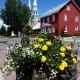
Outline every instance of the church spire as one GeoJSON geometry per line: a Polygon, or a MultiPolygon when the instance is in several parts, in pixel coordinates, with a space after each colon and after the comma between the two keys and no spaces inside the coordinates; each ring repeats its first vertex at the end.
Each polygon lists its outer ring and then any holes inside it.
{"type": "Polygon", "coordinates": [[[28,6],[31,11],[31,4],[30,0],[28,2],[28,6]]]}
{"type": "Polygon", "coordinates": [[[37,0],[34,0],[33,5],[36,6],[37,6],[37,0]]]}
{"type": "Polygon", "coordinates": [[[33,15],[38,16],[38,12],[37,5],[37,0],[34,0],[33,3],[33,15]]]}
{"type": "Polygon", "coordinates": [[[38,23],[39,19],[38,14],[37,1],[38,0],[33,0],[32,10],[31,8],[31,4],[30,0],[29,1],[29,7],[31,10],[31,17],[29,21],[29,25],[30,23],[32,27],[38,23]]]}

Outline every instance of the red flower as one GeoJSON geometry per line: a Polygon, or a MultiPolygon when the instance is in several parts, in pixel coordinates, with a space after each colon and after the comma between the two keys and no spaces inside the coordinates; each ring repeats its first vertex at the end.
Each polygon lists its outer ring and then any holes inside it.
{"type": "Polygon", "coordinates": [[[52,39],[56,38],[55,37],[54,33],[52,33],[48,36],[52,39]]]}

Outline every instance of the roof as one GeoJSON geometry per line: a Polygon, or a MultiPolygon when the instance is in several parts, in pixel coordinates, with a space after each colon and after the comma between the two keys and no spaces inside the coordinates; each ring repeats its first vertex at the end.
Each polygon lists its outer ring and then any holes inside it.
{"type": "Polygon", "coordinates": [[[40,22],[39,22],[35,25],[34,25],[32,29],[35,30],[41,29],[40,28],[40,22]]]}
{"type": "Polygon", "coordinates": [[[68,4],[71,0],[67,0],[67,1],[53,8],[49,10],[45,13],[43,15],[41,18],[54,14],[60,11],[64,6],[68,4]]]}

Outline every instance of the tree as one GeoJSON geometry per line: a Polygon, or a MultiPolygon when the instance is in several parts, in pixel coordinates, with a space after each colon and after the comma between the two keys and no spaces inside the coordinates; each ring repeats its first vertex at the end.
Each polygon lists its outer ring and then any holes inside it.
{"type": "Polygon", "coordinates": [[[74,0],[79,7],[80,7],[80,0],[74,0]]]}
{"type": "Polygon", "coordinates": [[[7,36],[7,32],[4,26],[2,26],[0,30],[0,35],[3,36],[7,36]]]}
{"type": "Polygon", "coordinates": [[[22,31],[22,27],[23,28],[26,23],[27,25],[30,15],[30,11],[28,7],[24,4],[22,4],[21,0],[6,0],[5,7],[6,8],[2,9],[1,14],[2,12],[1,17],[4,21],[6,24],[10,25],[11,30],[10,28],[9,31],[11,31],[9,32],[14,31],[16,35],[18,32],[18,31],[22,31]]]}
{"type": "Polygon", "coordinates": [[[26,31],[26,34],[29,34],[32,30],[31,26],[27,24],[26,23],[24,27],[26,31]]]}

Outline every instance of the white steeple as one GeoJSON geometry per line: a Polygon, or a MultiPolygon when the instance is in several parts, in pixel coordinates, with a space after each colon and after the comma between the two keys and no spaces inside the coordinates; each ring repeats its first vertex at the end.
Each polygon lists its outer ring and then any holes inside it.
{"type": "Polygon", "coordinates": [[[37,5],[37,0],[34,0],[33,3],[33,15],[38,16],[38,12],[37,5]]]}
{"type": "Polygon", "coordinates": [[[34,0],[33,5],[36,6],[37,6],[37,0],[34,0]]]}
{"type": "Polygon", "coordinates": [[[30,0],[27,1],[29,1],[28,4],[29,7],[31,11],[31,16],[29,22],[30,25],[33,26],[38,23],[39,19],[38,14],[38,6],[37,8],[38,4],[37,6],[37,0],[33,0],[32,9],[31,8],[31,4],[30,0]]]}
{"type": "Polygon", "coordinates": [[[30,11],[31,9],[31,4],[30,0],[29,0],[28,4],[30,11]]]}

